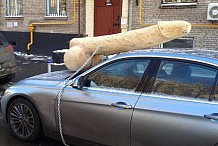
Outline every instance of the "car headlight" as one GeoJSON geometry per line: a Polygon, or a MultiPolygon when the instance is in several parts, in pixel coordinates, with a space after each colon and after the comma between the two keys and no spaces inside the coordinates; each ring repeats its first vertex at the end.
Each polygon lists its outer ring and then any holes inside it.
{"type": "Polygon", "coordinates": [[[8,95],[10,95],[12,93],[8,90],[6,90],[3,95],[3,96],[8,95]]]}

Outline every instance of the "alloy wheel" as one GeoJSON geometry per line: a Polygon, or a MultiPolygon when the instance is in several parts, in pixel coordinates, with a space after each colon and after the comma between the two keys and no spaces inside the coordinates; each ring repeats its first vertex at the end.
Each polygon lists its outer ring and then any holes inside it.
{"type": "Polygon", "coordinates": [[[9,117],[10,119],[10,124],[12,129],[19,137],[26,138],[30,136],[33,132],[34,131],[35,123],[34,116],[31,110],[25,104],[19,103],[17,104],[16,104],[11,108],[9,117]]]}

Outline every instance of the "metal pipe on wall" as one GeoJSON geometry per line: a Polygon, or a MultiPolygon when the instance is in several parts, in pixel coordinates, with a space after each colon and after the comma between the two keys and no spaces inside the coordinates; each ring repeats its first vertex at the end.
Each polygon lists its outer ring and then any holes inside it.
{"type": "Polygon", "coordinates": [[[73,13],[74,17],[74,20],[72,22],[68,21],[62,22],[36,22],[32,23],[29,25],[30,35],[30,43],[28,43],[27,48],[27,53],[29,56],[30,52],[30,47],[33,45],[34,39],[33,33],[35,29],[35,26],[50,25],[71,25],[76,23],[77,17],[76,5],[79,4],[80,7],[80,4],[83,4],[83,2],[80,2],[80,0],[79,1],[78,3],[76,0],[74,0],[73,4],[74,6],[74,12],[73,10],[74,14],[73,13]]]}

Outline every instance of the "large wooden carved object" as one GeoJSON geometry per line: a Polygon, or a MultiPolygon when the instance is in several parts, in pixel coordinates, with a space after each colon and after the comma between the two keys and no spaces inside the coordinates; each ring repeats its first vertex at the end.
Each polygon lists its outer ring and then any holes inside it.
{"type": "Polygon", "coordinates": [[[189,33],[191,29],[191,23],[184,21],[159,21],[158,24],[148,27],[140,29],[129,31],[125,33],[122,33],[110,35],[94,37],[80,38],[75,38],[70,41],[70,49],[65,53],[64,57],[64,61],[66,66],[69,70],[76,71],[88,59],[98,46],[102,46],[98,51],[92,61],[85,67],[88,68],[99,62],[102,55],[110,55],[123,52],[144,49],[156,46],[158,45],[172,40],[183,36],[189,33]]]}

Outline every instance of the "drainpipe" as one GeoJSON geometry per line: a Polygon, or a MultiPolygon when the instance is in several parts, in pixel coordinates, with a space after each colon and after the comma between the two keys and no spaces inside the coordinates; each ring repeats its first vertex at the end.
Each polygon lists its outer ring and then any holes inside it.
{"type": "Polygon", "coordinates": [[[80,7],[80,4],[82,4],[84,3],[79,1],[81,0],[78,1],[80,2],[76,2],[76,0],[74,0],[74,20],[71,22],[66,21],[64,22],[46,22],[32,23],[29,25],[30,35],[30,42],[27,46],[27,55],[30,55],[30,47],[33,43],[33,33],[35,29],[36,26],[51,25],[71,25],[75,24],[77,19],[76,14],[77,16],[76,10],[76,6],[78,3],[80,7]]]}
{"type": "Polygon", "coordinates": [[[30,42],[27,46],[27,55],[30,55],[30,47],[33,43],[33,35],[34,29],[34,25],[30,24],[29,28],[30,32],[30,42]]]}
{"type": "Polygon", "coordinates": [[[150,26],[155,24],[146,24],[142,22],[142,7],[143,3],[142,5],[142,0],[140,0],[139,5],[139,23],[144,26],[150,26]]]}

